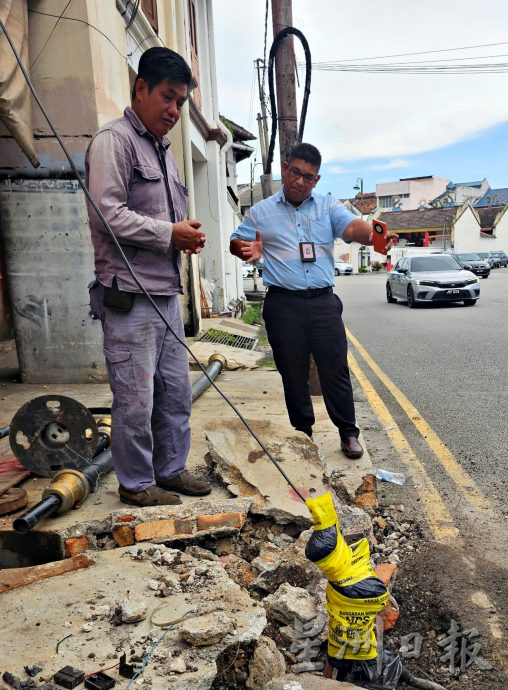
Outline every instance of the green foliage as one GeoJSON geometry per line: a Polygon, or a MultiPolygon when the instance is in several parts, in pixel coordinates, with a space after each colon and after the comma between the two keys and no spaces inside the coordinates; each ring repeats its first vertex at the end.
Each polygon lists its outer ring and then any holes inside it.
{"type": "Polygon", "coordinates": [[[220,330],[212,328],[208,330],[208,335],[213,338],[220,338],[225,342],[222,344],[228,345],[235,346],[238,337],[234,335],[225,331],[220,330]]]}
{"type": "Polygon", "coordinates": [[[261,310],[261,305],[250,305],[241,317],[244,322],[249,325],[259,325],[262,323],[261,310]]]}
{"type": "Polygon", "coordinates": [[[384,264],[378,261],[374,261],[372,262],[371,263],[371,267],[372,271],[379,271],[383,269],[384,268],[384,264]]]}
{"type": "Polygon", "coordinates": [[[368,267],[366,266],[360,266],[359,268],[359,272],[362,273],[367,273],[368,271],[368,267]]]}

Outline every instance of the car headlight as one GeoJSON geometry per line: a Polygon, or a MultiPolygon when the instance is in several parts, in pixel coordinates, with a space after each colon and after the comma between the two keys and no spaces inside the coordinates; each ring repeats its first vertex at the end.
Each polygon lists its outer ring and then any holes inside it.
{"type": "Polygon", "coordinates": [[[477,278],[473,278],[475,279],[467,279],[465,282],[466,285],[474,284],[479,282],[477,278]]]}
{"type": "Polygon", "coordinates": [[[469,264],[464,263],[463,265],[462,263],[463,268],[467,270],[470,270],[471,269],[471,265],[469,264]]]}
{"type": "Polygon", "coordinates": [[[439,285],[438,281],[422,280],[417,282],[419,283],[417,284],[424,286],[430,286],[435,287],[439,285]]]}

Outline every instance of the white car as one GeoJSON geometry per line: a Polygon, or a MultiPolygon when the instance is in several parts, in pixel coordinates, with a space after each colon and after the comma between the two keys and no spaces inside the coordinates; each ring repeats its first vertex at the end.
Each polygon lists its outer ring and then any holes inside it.
{"type": "Polygon", "coordinates": [[[253,273],[253,268],[254,268],[252,264],[246,262],[242,262],[242,275],[244,279],[247,278],[252,277],[253,273]]]}
{"type": "Polygon", "coordinates": [[[335,259],[335,266],[334,270],[335,276],[342,275],[350,275],[353,273],[353,269],[352,265],[346,262],[341,259],[335,259]]]}

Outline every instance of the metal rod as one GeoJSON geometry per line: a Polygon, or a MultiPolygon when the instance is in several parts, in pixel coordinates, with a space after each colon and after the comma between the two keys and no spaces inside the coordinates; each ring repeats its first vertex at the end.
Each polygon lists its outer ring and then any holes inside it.
{"type": "Polygon", "coordinates": [[[31,530],[38,522],[56,512],[59,508],[61,504],[60,498],[55,494],[51,494],[37,504],[21,516],[15,519],[12,526],[14,530],[20,533],[25,534],[31,530]]]}

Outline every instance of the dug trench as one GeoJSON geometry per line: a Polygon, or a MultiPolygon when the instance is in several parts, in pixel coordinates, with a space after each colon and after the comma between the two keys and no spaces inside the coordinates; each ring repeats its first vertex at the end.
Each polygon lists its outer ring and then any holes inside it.
{"type": "MultiPolygon", "coordinates": [[[[223,423],[221,434],[229,433],[225,454],[217,451],[225,439],[209,429],[210,451],[198,472],[212,481],[217,498],[186,502],[180,507],[104,510],[101,520],[75,518],[71,526],[59,528],[61,518],[55,518],[50,528],[32,533],[22,550],[7,529],[0,532],[3,548],[9,555],[0,576],[3,617],[0,662],[4,686],[18,690],[52,689],[54,673],[68,665],[92,675],[101,669],[123,687],[144,685],[155,690],[172,687],[184,690],[269,689],[274,680],[285,676],[299,660],[296,621],[312,618],[324,611],[326,580],[303,553],[311,532],[310,519],[298,502],[278,502],[278,487],[272,487],[271,502],[249,480],[249,472],[256,470],[257,452],[250,449],[242,468],[233,454],[237,428],[223,423]],[[120,658],[125,654],[124,674],[141,673],[136,679],[119,675],[120,658]],[[29,567],[12,568],[14,554],[19,554],[16,564],[29,567]],[[39,565],[28,565],[35,552],[39,565]]],[[[394,628],[383,635],[385,647],[398,652],[405,636],[420,634],[423,639],[420,657],[404,659],[413,674],[436,681],[448,689],[506,690],[507,682],[488,634],[488,621],[467,613],[471,587],[453,550],[435,545],[412,498],[410,482],[403,487],[382,484],[378,492],[380,505],[376,506],[373,477],[367,481],[355,498],[341,480],[341,471],[332,471],[316,454],[310,441],[296,437],[289,452],[285,432],[271,448],[293,478],[297,472],[292,463],[305,463],[306,475],[314,477],[309,486],[316,494],[330,486],[342,500],[341,527],[348,543],[365,535],[371,543],[373,565],[389,564],[398,569],[390,585],[401,612],[394,628]],[[438,641],[448,632],[452,619],[457,621],[462,631],[475,624],[481,635],[481,657],[492,664],[492,670],[482,670],[475,662],[463,673],[451,672],[438,641]]],[[[385,435],[357,392],[360,421],[374,464],[381,467],[394,457],[385,435]]],[[[320,677],[326,653],[326,624],[318,636],[313,674],[320,677]]],[[[96,506],[109,506],[114,494],[106,485],[96,496],[96,506]]],[[[303,685],[306,674],[293,674],[294,681],[303,685]]],[[[264,436],[274,439],[273,429],[264,429],[264,436]]],[[[264,486],[278,481],[268,476],[264,486]]]]}

